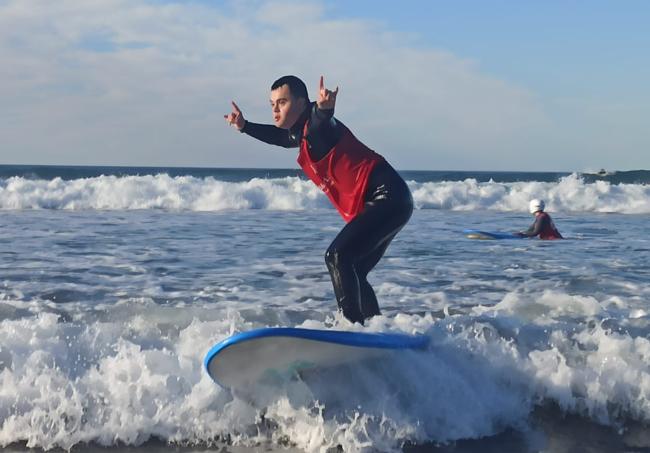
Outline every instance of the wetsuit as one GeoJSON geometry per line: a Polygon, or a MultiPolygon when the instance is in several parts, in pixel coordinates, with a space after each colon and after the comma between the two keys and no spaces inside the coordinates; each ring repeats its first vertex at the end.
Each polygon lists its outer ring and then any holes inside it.
{"type": "Polygon", "coordinates": [[[522,236],[529,237],[534,237],[539,235],[540,239],[548,240],[553,239],[562,239],[562,236],[555,226],[549,214],[542,212],[538,212],[534,222],[527,230],[520,233],[522,236]]]}
{"type": "MultiPolygon", "coordinates": [[[[367,280],[367,276],[381,258],[394,237],[410,219],[413,209],[413,201],[407,185],[395,170],[381,157],[370,151],[378,157],[365,181],[365,188],[360,208],[349,217],[339,207],[335,205],[347,223],[331,244],[325,254],[325,259],[332,281],[339,308],[350,321],[363,323],[364,319],[381,314],[374,291],[367,280]]],[[[288,148],[307,146],[310,160],[316,163],[324,159],[349,136],[349,130],[333,116],[333,110],[321,110],[313,102],[306,110],[291,129],[287,130],[268,125],[246,122],[242,132],[267,143],[288,148]]]]}

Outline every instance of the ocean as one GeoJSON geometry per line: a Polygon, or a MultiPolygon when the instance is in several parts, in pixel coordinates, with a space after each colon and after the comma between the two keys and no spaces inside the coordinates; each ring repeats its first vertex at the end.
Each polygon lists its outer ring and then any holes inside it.
{"type": "Polygon", "coordinates": [[[340,317],[322,255],[344,223],[323,194],[296,170],[31,166],[0,166],[0,444],[6,452],[41,450],[160,452],[257,451],[506,452],[650,451],[650,171],[591,174],[567,173],[400,171],[412,190],[416,210],[370,277],[383,312],[361,328],[340,317]],[[213,383],[201,367],[204,355],[215,343],[235,333],[265,325],[425,334],[431,338],[429,350],[351,365],[315,382],[297,379],[256,399],[241,399],[213,383]],[[519,231],[533,223],[527,208],[530,198],[542,198],[566,241],[513,240],[485,241],[466,239],[462,230],[519,231]]]}

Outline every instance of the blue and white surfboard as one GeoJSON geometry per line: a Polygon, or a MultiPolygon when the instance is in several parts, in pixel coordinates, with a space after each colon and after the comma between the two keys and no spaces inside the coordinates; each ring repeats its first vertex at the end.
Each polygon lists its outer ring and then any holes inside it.
{"type": "Polygon", "coordinates": [[[491,232],[472,229],[467,229],[462,232],[467,238],[472,239],[492,240],[505,239],[521,239],[524,237],[515,233],[509,232],[491,232]]]}
{"type": "Polygon", "coordinates": [[[204,360],[205,369],[212,379],[224,388],[245,388],[261,381],[284,379],[307,369],[334,366],[378,356],[392,350],[408,349],[419,350],[426,348],[429,340],[428,336],[387,333],[356,332],[282,327],[275,328],[263,328],[240,333],[223,340],[210,349],[204,360]]]}

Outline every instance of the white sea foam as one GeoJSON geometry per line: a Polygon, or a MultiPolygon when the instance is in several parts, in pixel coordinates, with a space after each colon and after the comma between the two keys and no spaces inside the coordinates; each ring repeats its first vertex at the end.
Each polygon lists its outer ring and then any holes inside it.
{"type": "Polygon", "coordinates": [[[533,198],[543,198],[546,202],[547,210],[558,212],[611,212],[631,214],[642,214],[650,213],[650,185],[622,184],[614,185],[604,181],[598,181],[594,183],[586,183],[575,174],[561,178],[558,183],[540,182],[517,182],[513,183],[479,182],[473,178],[462,181],[410,184],[417,207],[423,208],[466,210],[525,211],[529,200],[533,198]]]}
{"type": "Polygon", "coordinates": [[[154,307],[145,318],[135,315],[124,322],[64,322],[55,314],[42,313],[29,320],[4,320],[0,325],[0,340],[11,352],[11,364],[0,371],[0,407],[4,409],[0,431],[0,445],[26,440],[29,447],[68,448],[86,441],[113,446],[117,441],[136,446],[155,436],[169,441],[207,443],[226,436],[233,442],[251,446],[267,437],[275,444],[284,438],[309,452],[342,445],[346,451],[357,451],[369,447],[398,451],[402,440],[425,441],[432,440],[445,441],[491,434],[524,418],[530,408],[531,396],[521,380],[513,384],[513,346],[504,341],[488,344],[472,330],[464,330],[454,337],[447,337],[445,327],[436,327],[431,318],[401,317],[397,320],[377,319],[371,329],[377,330],[396,323],[410,331],[427,329],[436,342],[430,352],[400,354],[381,362],[372,362],[290,383],[281,388],[260,388],[254,398],[264,405],[234,397],[209,380],[196,358],[198,345],[208,345],[237,329],[251,328],[239,318],[212,312],[211,319],[193,319],[176,333],[160,337],[162,323],[154,307]],[[275,427],[267,433],[260,419],[261,412],[275,427]]]}
{"type": "MultiPolygon", "coordinates": [[[[208,443],[225,437],[235,444],[252,446],[263,440],[277,445],[287,440],[306,451],[321,451],[340,444],[346,451],[363,451],[371,447],[383,451],[400,451],[401,441],[442,442],[493,435],[508,427],[520,427],[535,405],[550,400],[566,410],[587,415],[605,424],[624,417],[646,422],[650,420],[650,340],[608,330],[597,315],[606,310],[599,300],[546,291],[537,297],[510,293],[492,308],[477,308],[473,314],[454,315],[438,320],[429,316],[402,315],[374,318],[365,330],[419,332],[431,336],[431,347],[426,352],[410,352],[310,376],[278,388],[260,387],[252,398],[240,399],[217,387],[206,375],[196,354],[203,355],[211,344],[235,332],[257,327],[233,311],[161,307],[148,301],[110,307],[103,321],[78,312],[74,321],[44,310],[30,318],[6,319],[0,322],[1,365],[0,369],[0,446],[23,440],[31,447],[66,448],[82,443],[139,445],[153,437],[175,442],[208,443]],[[567,327],[566,317],[595,320],[567,327]]],[[[313,328],[330,328],[321,321],[307,320],[300,325],[313,328]]],[[[338,329],[359,329],[341,321],[338,329]]]]}
{"type": "MultiPolygon", "coordinates": [[[[300,210],[330,207],[326,197],[311,183],[296,177],[273,179],[254,178],[244,182],[223,182],[210,177],[200,178],[188,176],[171,177],[165,174],[153,176],[104,176],[72,180],[36,180],[14,177],[0,180],[0,209],[122,210],[145,209],[158,209],[204,211],[261,209],[276,210],[300,210]]],[[[417,208],[423,209],[525,211],[529,200],[533,198],[545,198],[549,212],[607,212],[633,214],[650,214],[650,186],[641,184],[611,184],[605,181],[586,183],[575,174],[563,178],[558,182],[517,182],[513,183],[479,182],[473,178],[460,181],[409,183],[417,208]]]]}
{"type": "Polygon", "coordinates": [[[255,178],[245,182],[224,182],[209,178],[202,179],[189,176],[171,177],[165,174],[153,176],[104,176],[72,180],[57,178],[50,180],[33,180],[16,177],[9,178],[0,185],[0,208],[6,209],[121,210],[144,209],[160,209],[206,211],[255,209],[292,210],[323,206],[327,202],[315,187],[295,177],[270,180],[255,178]]]}

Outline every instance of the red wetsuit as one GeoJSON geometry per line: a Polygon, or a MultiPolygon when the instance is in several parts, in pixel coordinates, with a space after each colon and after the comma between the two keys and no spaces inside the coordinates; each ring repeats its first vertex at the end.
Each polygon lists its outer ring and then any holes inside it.
{"type": "Polygon", "coordinates": [[[524,236],[531,237],[539,236],[539,238],[544,240],[563,239],[562,236],[555,226],[549,214],[545,212],[541,211],[535,214],[535,221],[527,230],[520,233],[524,236]]]}
{"type": "Polygon", "coordinates": [[[323,190],[345,221],[349,222],[357,216],[364,208],[364,200],[369,178],[376,165],[383,161],[382,157],[367,147],[356,138],[347,127],[341,124],[342,136],[326,155],[319,160],[313,160],[310,154],[311,146],[307,138],[308,122],[304,126],[303,136],[300,145],[300,151],[297,161],[309,179],[323,190]]]}

